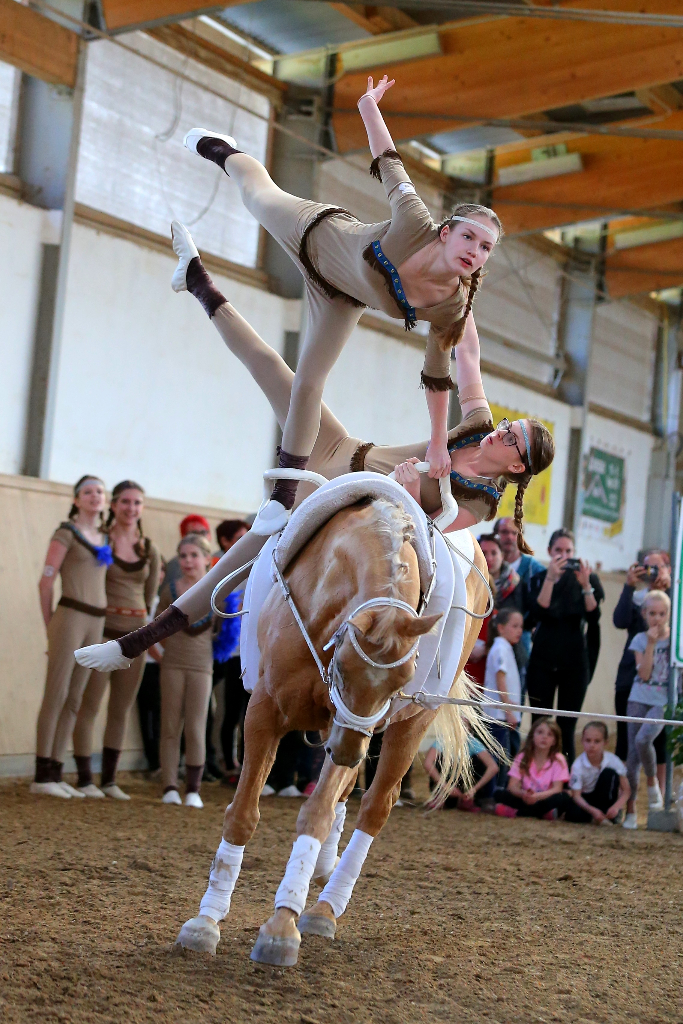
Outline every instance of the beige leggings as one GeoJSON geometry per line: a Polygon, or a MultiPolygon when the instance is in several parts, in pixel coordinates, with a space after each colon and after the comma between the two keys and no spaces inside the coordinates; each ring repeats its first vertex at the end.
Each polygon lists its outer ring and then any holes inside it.
{"type": "Polygon", "coordinates": [[[134,704],[144,671],[145,655],[143,654],[133,661],[128,669],[121,670],[110,673],[92,672],[82,698],[73,733],[74,754],[78,756],[88,756],[92,755],[94,724],[108,685],[110,689],[103,746],[117,750],[122,749],[130,711],[134,704]]]}
{"type": "Polygon", "coordinates": [[[48,643],[48,667],[44,693],[37,724],[37,755],[63,763],[81,702],[91,671],[77,664],[73,653],[78,647],[101,643],[104,625],[104,617],[97,617],[59,605],[51,618],[47,631],[48,643]]]}
{"type": "MultiPolygon", "coordinates": [[[[295,376],[279,354],[266,343],[230,303],[226,302],[215,313],[212,322],[230,350],[246,367],[270,403],[279,424],[283,426],[286,420],[295,376]]],[[[209,612],[211,594],[217,583],[258,554],[267,539],[248,533],[236,543],[202,579],[173,602],[193,622],[209,612]]],[[[320,428],[308,467],[330,478],[348,471],[350,458],[358,443],[357,439],[350,438],[346,430],[323,403],[321,407],[320,428]]],[[[297,503],[313,488],[300,485],[297,497],[297,503]]],[[[234,587],[240,582],[235,578],[234,587]]],[[[246,578],[248,569],[241,578],[246,578]]]]}
{"type": "Polygon", "coordinates": [[[303,273],[308,303],[308,324],[300,351],[296,373],[290,382],[291,408],[288,401],[284,416],[282,446],[286,452],[296,455],[307,456],[311,454],[320,426],[322,398],[325,382],[365,308],[357,307],[340,298],[330,299],[311,284],[299,259],[299,246],[304,231],[315,216],[329,206],[298,198],[285,192],[275,184],[262,164],[246,154],[233,154],[226,162],[227,174],[236,182],[245,206],[259,222],[282,246],[303,273]]]}
{"type": "Polygon", "coordinates": [[[205,760],[205,739],[207,715],[212,688],[212,674],[205,672],[167,667],[162,663],[160,675],[161,708],[160,762],[164,789],[171,787],[177,788],[181,732],[185,729],[185,760],[187,765],[196,766],[203,765],[205,760]]]}

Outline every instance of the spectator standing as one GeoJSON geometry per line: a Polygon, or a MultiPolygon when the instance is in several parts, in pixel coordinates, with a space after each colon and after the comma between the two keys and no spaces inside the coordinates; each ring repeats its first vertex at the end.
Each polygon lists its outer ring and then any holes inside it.
{"type": "MultiPolygon", "coordinates": [[[[230,774],[238,768],[233,755],[235,729],[242,724],[249,697],[242,684],[239,648],[241,627],[241,618],[221,620],[221,628],[214,641],[213,687],[223,684],[224,715],[221,730],[221,743],[226,772],[230,774]]],[[[215,562],[249,531],[249,525],[245,520],[236,519],[222,521],[215,531],[221,553],[214,557],[215,562]]],[[[215,778],[222,775],[217,765],[212,738],[213,726],[213,714],[210,706],[207,721],[207,768],[215,778]]],[[[224,604],[224,611],[233,613],[241,610],[245,588],[241,587],[227,595],[224,604]]]]}
{"type": "MultiPolygon", "coordinates": [[[[627,630],[627,639],[617,673],[615,688],[615,714],[624,716],[636,672],[634,651],[630,649],[631,641],[637,633],[645,632],[647,628],[642,613],[642,605],[648,593],[653,590],[665,591],[670,597],[671,579],[671,569],[668,552],[658,549],[639,553],[638,562],[630,567],[622,592],[613,613],[613,623],[616,628],[627,630]]],[[[657,771],[660,787],[664,785],[665,769],[665,733],[661,732],[654,742],[657,758],[657,771]]],[[[616,753],[622,761],[626,760],[628,752],[628,732],[627,723],[618,723],[616,753]]]]}
{"type": "MultiPolygon", "coordinates": [[[[530,614],[538,624],[527,670],[527,687],[531,707],[552,708],[556,692],[558,709],[580,712],[588,685],[595,669],[600,647],[599,619],[604,593],[600,580],[587,563],[574,557],[574,535],[563,527],[552,534],[548,548],[551,560],[548,568],[532,577],[529,586],[530,614]]],[[[562,716],[558,722],[563,738],[563,752],[570,766],[575,758],[574,734],[577,719],[562,716]]]]}
{"type": "MultiPolygon", "coordinates": [[[[521,686],[514,648],[519,643],[523,627],[522,613],[513,608],[506,608],[497,613],[494,621],[489,628],[489,650],[487,656],[483,700],[491,700],[501,703],[519,704],[521,699],[521,686]]],[[[481,710],[492,720],[487,723],[490,732],[507,754],[511,751],[511,733],[517,732],[521,716],[519,712],[501,709],[484,703],[481,710]]],[[[498,776],[498,783],[501,787],[505,785],[507,774],[505,766],[501,764],[498,776]]]]}
{"type": "Polygon", "coordinates": [[[88,473],[75,484],[72,506],[67,521],[62,522],[51,538],[39,586],[40,604],[47,631],[48,659],[46,683],[37,723],[36,767],[31,792],[63,798],[84,797],[82,793],[62,780],[63,761],[90,672],[75,662],[74,651],[79,645],[100,643],[102,636],[106,608],[105,575],[113,557],[104,533],[103,512],[106,500],[104,483],[98,478],[88,473]],[[55,578],[59,573],[61,577],[62,595],[56,609],[52,608],[55,578]]]}
{"type": "Polygon", "coordinates": [[[572,766],[569,786],[574,800],[566,806],[565,820],[579,823],[606,824],[614,822],[630,795],[630,788],[626,775],[626,768],[622,761],[606,749],[608,734],[605,722],[589,722],[582,731],[583,750],[572,766]]]}
{"type": "MultiPolygon", "coordinates": [[[[493,533],[498,539],[503,552],[504,560],[519,577],[526,598],[531,578],[544,570],[545,566],[532,555],[519,552],[518,544],[519,531],[513,517],[502,517],[494,524],[493,533]]],[[[525,627],[519,647],[519,652],[523,651],[525,656],[520,667],[520,674],[522,685],[522,696],[526,695],[526,672],[532,645],[532,634],[527,622],[528,616],[528,608],[525,601],[525,627]]]]}
{"type": "MultiPolygon", "coordinates": [[[[210,612],[202,618],[165,640],[160,676],[161,694],[161,733],[160,756],[164,789],[162,801],[169,804],[181,804],[177,783],[181,732],[185,730],[186,782],[185,806],[200,808],[204,806],[199,793],[204,768],[206,719],[212,688],[212,638],[213,616],[210,612]]],[[[206,537],[188,533],[180,542],[177,549],[182,573],[178,581],[164,582],[158,608],[160,614],[179,596],[201,579],[208,569],[211,559],[211,549],[206,537]]]]}
{"type": "MultiPolygon", "coordinates": [[[[634,652],[637,670],[627,705],[627,716],[646,718],[663,718],[668,701],[668,681],[670,669],[670,600],[666,592],[653,590],[646,595],[642,610],[647,630],[636,634],[629,647],[634,652]]],[[[631,793],[624,822],[624,828],[637,828],[636,801],[641,764],[647,777],[649,807],[654,810],[663,809],[662,793],[656,774],[656,758],[653,741],[664,729],[663,725],[628,723],[628,746],[627,769],[631,793]]]]}
{"type": "MultiPolygon", "coordinates": [[[[93,671],[84,692],[73,734],[74,754],[78,771],[78,788],[88,797],[108,797],[119,800],[128,800],[129,796],[116,784],[116,774],[130,712],[135,702],[144,671],[145,657],[141,654],[125,669],[108,672],[93,671]],[[95,721],[107,689],[109,693],[102,754],[101,789],[94,784],[91,762],[95,721]]],[[[113,488],[106,529],[113,559],[106,572],[106,589],[107,602],[104,636],[107,640],[118,639],[130,630],[131,622],[143,623],[158,589],[160,564],[160,554],[155,544],[144,535],[141,518],[144,505],[144,491],[140,485],[131,480],[123,480],[113,488]]]]}
{"type": "MultiPolygon", "coordinates": [[[[185,517],[179,524],[180,537],[182,539],[190,533],[194,535],[204,537],[210,542],[211,533],[210,524],[206,518],[198,514],[193,513],[185,517]]],[[[169,587],[171,583],[176,583],[180,578],[182,573],[178,554],[168,561],[166,569],[165,582],[169,587]]]]}
{"type": "Polygon", "coordinates": [[[566,761],[561,751],[562,735],[557,723],[548,716],[535,720],[526,739],[523,750],[516,756],[509,770],[507,789],[497,789],[495,796],[496,801],[495,814],[507,817],[533,817],[553,820],[564,810],[568,799],[563,789],[570,776],[566,761]]]}

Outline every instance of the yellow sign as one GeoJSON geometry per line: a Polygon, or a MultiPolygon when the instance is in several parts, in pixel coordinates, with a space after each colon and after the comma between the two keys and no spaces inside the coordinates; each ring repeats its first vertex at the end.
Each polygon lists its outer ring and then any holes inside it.
{"type": "MultiPolygon", "coordinates": [[[[524,502],[524,518],[526,522],[544,526],[548,524],[551,486],[551,468],[533,477],[525,493],[524,502]]],[[[494,425],[506,416],[510,421],[529,417],[528,413],[490,403],[494,425]]],[[[516,490],[514,485],[509,484],[499,507],[498,516],[513,516],[516,490]]],[[[535,416],[552,434],[554,434],[554,424],[535,416]]]]}

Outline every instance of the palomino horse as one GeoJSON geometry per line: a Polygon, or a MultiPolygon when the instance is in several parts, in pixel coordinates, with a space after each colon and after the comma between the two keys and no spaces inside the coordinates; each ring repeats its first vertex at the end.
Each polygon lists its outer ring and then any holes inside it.
{"type": "MultiPolygon", "coordinates": [[[[226,810],[223,834],[198,916],[184,924],[177,941],[181,946],[214,953],[220,934],[218,922],[227,915],[245,846],[259,823],[259,796],[273,764],[280,739],[292,729],[327,733],[325,762],[316,789],[299,811],[294,849],[275,900],[276,912],[261,928],[251,959],[286,966],[296,962],[301,936],[297,921],[304,910],[311,878],[326,885],[317,904],[300,918],[301,931],[334,937],[337,916],[343,913],[372,839],[381,831],[398,796],[400,782],[415,757],[422,737],[433,720],[446,746],[444,762],[458,763],[466,748],[463,719],[475,716],[470,708],[443,706],[437,711],[407,706],[387,726],[374,781],[362,798],[356,828],[337,870],[336,856],[347,799],[367,751],[372,725],[414,675],[416,639],[434,627],[440,615],[415,615],[420,599],[418,560],[410,541],[414,523],[402,507],[382,499],[366,500],[336,513],[304,546],[283,575],[320,662],[328,661],[327,643],[342,626],[335,649],[336,708],[282,590],[274,586],[263,606],[258,624],[259,673],[244,724],[244,764],[233,801],[226,810]],[[354,611],[367,602],[372,605],[354,616],[354,611]]],[[[474,561],[485,577],[473,571],[467,578],[467,608],[482,614],[487,603],[486,564],[476,541],[474,561]]],[[[465,696],[461,673],[480,630],[479,618],[468,618],[460,663],[451,694],[465,696]]]]}

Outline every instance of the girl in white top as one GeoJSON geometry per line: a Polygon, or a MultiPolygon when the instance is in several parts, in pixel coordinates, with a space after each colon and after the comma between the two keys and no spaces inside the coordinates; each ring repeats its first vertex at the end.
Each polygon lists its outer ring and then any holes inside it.
{"type": "MultiPolygon", "coordinates": [[[[493,634],[494,638],[487,659],[483,696],[492,700],[503,703],[521,704],[521,682],[513,648],[520,640],[523,629],[523,616],[519,611],[509,608],[499,611],[489,635],[493,634]]],[[[518,712],[507,711],[489,705],[482,708],[487,715],[514,728],[518,726],[521,717],[518,712]]]]}

